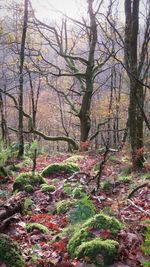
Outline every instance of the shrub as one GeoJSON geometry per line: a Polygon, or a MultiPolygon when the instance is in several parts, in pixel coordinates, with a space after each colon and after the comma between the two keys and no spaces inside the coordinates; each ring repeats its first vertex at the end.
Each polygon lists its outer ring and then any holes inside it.
{"type": "Polygon", "coordinates": [[[70,212],[69,217],[69,221],[72,223],[77,223],[82,222],[88,219],[93,216],[94,216],[96,211],[94,206],[92,202],[88,197],[88,196],[85,195],[81,200],[79,200],[76,202],[74,207],[72,211],[70,212]]]}
{"type": "Polygon", "coordinates": [[[10,237],[4,234],[0,234],[0,261],[6,264],[10,267],[23,267],[25,266],[25,262],[22,256],[19,248],[17,243],[13,241],[10,237]]]}
{"type": "Polygon", "coordinates": [[[47,167],[43,170],[42,175],[44,177],[46,177],[54,173],[60,172],[63,171],[69,173],[71,173],[79,171],[80,169],[78,165],[79,164],[72,163],[68,162],[70,163],[58,163],[52,164],[47,167]]]}

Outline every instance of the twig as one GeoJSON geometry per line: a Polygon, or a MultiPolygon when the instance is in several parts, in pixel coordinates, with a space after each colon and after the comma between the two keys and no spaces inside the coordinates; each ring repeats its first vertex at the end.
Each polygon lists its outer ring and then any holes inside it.
{"type": "Polygon", "coordinates": [[[133,190],[131,192],[128,196],[128,199],[130,199],[136,191],[140,190],[138,189],[148,186],[146,187],[150,187],[150,183],[148,181],[147,183],[143,183],[145,184],[140,185],[133,190]]]}
{"type": "Polygon", "coordinates": [[[143,213],[150,216],[150,212],[148,211],[143,210],[143,209],[135,204],[134,203],[134,202],[129,199],[126,200],[133,206],[139,210],[143,213]]]}

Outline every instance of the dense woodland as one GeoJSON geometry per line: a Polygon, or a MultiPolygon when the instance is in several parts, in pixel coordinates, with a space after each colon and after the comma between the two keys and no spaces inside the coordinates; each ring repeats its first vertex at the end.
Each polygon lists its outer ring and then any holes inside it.
{"type": "Polygon", "coordinates": [[[9,0],[0,2],[0,169],[0,267],[52,267],[92,267],[96,266],[105,267],[127,267],[150,266],[149,258],[150,254],[150,141],[150,15],[150,0],[86,0],[83,15],[80,11],[77,18],[73,18],[56,9],[55,19],[51,19],[51,8],[47,18],[39,19],[35,8],[32,4],[32,0],[9,0]],[[120,3],[124,7],[122,12],[120,8],[120,3]]]}

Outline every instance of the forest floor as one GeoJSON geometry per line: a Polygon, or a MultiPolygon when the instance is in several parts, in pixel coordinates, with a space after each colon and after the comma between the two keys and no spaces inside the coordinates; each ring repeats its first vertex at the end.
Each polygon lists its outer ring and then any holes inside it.
{"type": "MultiPolygon", "coordinates": [[[[142,262],[146,259],[141,247],[144,241],[145,221],[150,218],[150,186],[145,186],[140,188],[132,195],[130,199],[128,197],[132,190],[142,183],[147,183],[150,176],[149,170],[147,169],[140,173],[131,171],[131,162],[129,156],[125,156],[123,151],[116,154],[107,156],[109,157],[103,168],[102,174],[100,178],[101,186],[97,193],[93,190],[96,186],[96,181],[90,178],[95,177],[95,171],[98,167],[104,155],[95,154],[94,152],[86,153],[80,153],[81,158],[76,162],[80,165],[81,174],[77,174],[75,178],[77,184],[82,184],[84,191],[95,206],[97,214],[102,210],[109,215],[114,216],[123,223],[124,227],[115,238],[119,243],[118,252],[114,263],[111,267],[134,267],[143,266],[142,262]]],[[[71,176],[64,172],[52,174],[46,178],[47,184],[55,185],[57,189],[55,193],[42,192],[38,185],[34,192],[26,194],[26,204],[22,213],[19,212],[11,216],[11,220],[3,228],[2,232],[8,235],[19,243],[21,250],[26,262],[26,267],[49,267],[53,266],[60,267],[84,267],[89,266],[93,267],[96,265],[86,263],[82,260],[74,259],[70,259],[67,249],[67,245],[69,240],[68,236],[64,231],[70,224],[69,220],[70,208],[67,212],[60,214],[53,212],[55,204],[59,201],[70,198],[63,188],[64,180],[71,176]],[[43,233],[37,229],[33,229],[28,232],[25,225],[32,222],[40,223],[49,229],[49,233],[43,233]]],[[[18,173],[31,171],[32,166],[23,167],[17,172],[5,183],[1,183],[0,188],[0,205],[2,205],[11,197],[13,183],[18,173]]],[[[42,155],[38,156],[37,161],[36,171],[40,173],[45,167],[52,163],[59,163],[72,156],[68,154],[58,154],[52,156],[42,155]]],[[[97,237],[103,236],[104,239],[109,237],[109,232],[94,232],[97,237]]],[[[5,263],[1,263],[0,267],[5,267],[5,263]]]]}

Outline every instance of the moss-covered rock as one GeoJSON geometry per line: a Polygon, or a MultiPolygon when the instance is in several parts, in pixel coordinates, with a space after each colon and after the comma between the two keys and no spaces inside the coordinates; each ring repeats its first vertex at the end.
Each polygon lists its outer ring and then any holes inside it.
{"type": "Polygon", "coordinates": [[[82,243],[87,241],[88,239],[93,238],[94,238],[94,234],[88,231],[86,230],[88,229],[80,229],[80,230],[76,232],[70,240],[68,244],[68,251],[72,258],[76,256],[75,255],[76,250],[82,243]]]}
{"type": "Polygon", "coordinates": [[[57,189],[56,188],[54,185],[42,184],[41,187],[42,192],[53,192],[57,189]]]}
{"type": "Polygon", "coordinates": [[[94,232],[88,230],[91,229],[99,229],[97,230],[105,229],[109,230],[111,238],[118,233],[118,231],[122,228],[122,224],[116,219],[103,213],[99,213],[101,214],[97,214],[91,218],[86,221],[82,226],[80,230],[73,235],[68,244],[68,252],[70,253],[71,257],[75,257],[75,253],[77,249],[82,243],[87,241],[90,239],[94,239],[95,235],[94,236],[94,232]]]}
{"type": "Polygon", "coordinates": [[[51,164],[43,170],[42,175],[43,177],[47,177],[52,174],[54,173],[61,172],[63,171],[67,173],[71,173],[79,171],[80,169],[78,165],[79,164],[72,163],[68,162],[70,163],[59,163],[51,164]]]}
{"type": "Polygon", "coordinates": [[[89,219],[84,223],[82,227],[85,228],[90,228],[105,229],[109,229],[112,235],[114,235],[118,233],[118,231],[122,229],[122,224],[115,218],[107,215],[101,212],[102,213],[97,214],[93,217],[89,219]]]}
{"type": "Polygon", "coordinates": [[[25,191],[29,193],[32,193],[34,190],[33,186],[29,184],[27,184],[24,188],[25,191]]]}
{"type": "Polygon", "coordinates": [[[44,178],[40,175],[36,173],[35,174],[34,176],[32,173],[28,172],[24,173],[22,173],[18,175],[13,185],[13,191],[17,190],[21,191],[25,190],[25,186],[30,185],[34,186],[39,185],[45,183],[46,183],[44,178]]]}
{"type": "Polygon", "coordinates": [[[73,206],[75,202],[71,200],[63,200],[56,203],[56,211],[59,215],[60,214],[67,212],[70,208],[71,207],[73,206]]]}
{"type": "Polygon", "coordinates": [[[35,229],[39,230],[40,231],[45,234],[48,234],[49,232],[48,228],[45,226],[39,223],[30,223],[26,225],[26,228],[28,232],[30,232],[34,230],[35,229]]]}
{"type": "Polygon", "coordinates": [[[78,247],[75,253],[75,254],[78,259],[82,259],[81,258],[91,263],[95,263],[97,265],[95,266],[104,267],[109,266],[109,264],[113,263],[114,259],[116,255],[118,244],[119,243],[113,240],[102,240],[97,238],[95,239],[90,241],[84,242],[78,247]]]}
{"type": "Polygon", "coordinates": [[[64,161],[62,162],[68,163],[69,162],[76,163],[78,161],[85,159],[85,156],[79,155],[74,155],[68,158],[64,161]]]}
{"type": "Polygon", "coordinates": [[[10,237],[4,234],[0,234],[0,261],[4,263],[9,267],[23,267],[25,266],[25,262],[22,256],[17,243],[13,241],[10,237]]]}
{"type": "Polygon", "coordinates": [[[22,214],[24,215],[31,214],[31,210],[35,207],[34,202],[31,197],[26,197],[22,205],[22,214]]]}

